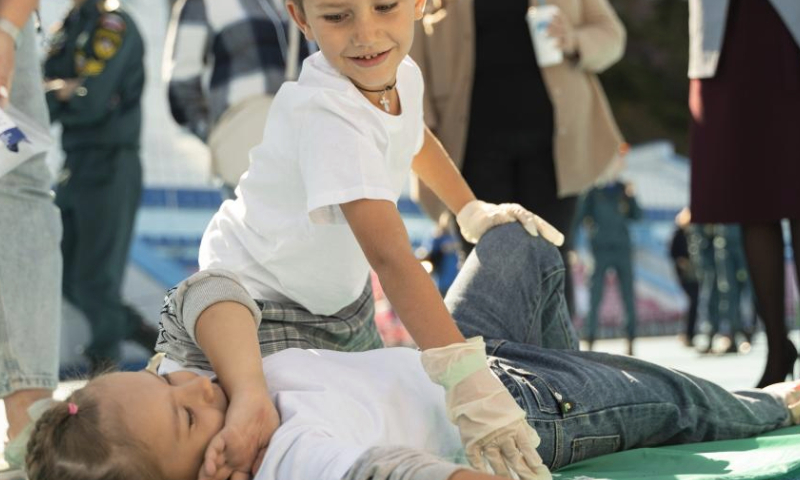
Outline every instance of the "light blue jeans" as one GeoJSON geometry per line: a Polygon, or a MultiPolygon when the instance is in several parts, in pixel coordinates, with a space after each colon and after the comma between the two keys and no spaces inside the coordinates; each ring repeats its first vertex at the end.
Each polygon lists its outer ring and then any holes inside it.
{"type": "Polygon", "coordinates": [[[557,249],[540,238],[532,237],[517,223],[497,227],[487,232],[470,255],[445,300],[465,337],[484,335],[491,367],[528,415],[527,419],[542,438],[538,451],[551,470],[595,456],[632,448],[748,437],[789,425],[789,411],[772,395],[756,390],[731,393],[708,381],[631,357],[578,351],[578,341],[567,311],[563,290],[565,269],[557,249]]]}
{"type": "MultiPolygon", "coordinates": [[[[0,399],[16,391],[33,388],[53,389],[57,386],[62,265],[60,252],[61,226],[59,213],[53,202],[53,195],[50,189],[50,174],[43,154],[32,158],[0,178],[0,399]]],[[[35,46],[36,40],[33,24],[30,20],[22,31],[22,41],[16,53],[15,73],[10,102],[49,131],[49,121],[42,86],[42,77],[35,46]]]]}

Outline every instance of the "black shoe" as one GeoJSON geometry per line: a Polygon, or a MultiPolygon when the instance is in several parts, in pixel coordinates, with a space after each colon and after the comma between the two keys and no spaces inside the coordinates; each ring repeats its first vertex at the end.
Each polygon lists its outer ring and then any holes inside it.
{"type": "Polygon", "coordinates": [[[158,328],[148,324],[140,314],[130,306],[126,306],[128,317],[128,334],[125,339],[132,341],[145,349],[152,354],[156,345],[159,333],[158,328]]]}

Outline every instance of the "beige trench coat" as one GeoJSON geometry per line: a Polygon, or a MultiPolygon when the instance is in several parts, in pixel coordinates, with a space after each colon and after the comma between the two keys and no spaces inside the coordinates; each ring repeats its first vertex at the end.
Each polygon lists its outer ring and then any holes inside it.
{"type": "MultiPolygon", "coordinates": [[[[559,197],[578,194],[589,187],[612,167],[624,142],[614,119],[603,90],[595,74],[604,70],[619,60],[624,53],[626,34],[625,29],[607,0],[548,0],[548,4],[557,5],[575,28],[580,59],[541,69],[543,78],[554,108],[554,154],[559,197]]],[[[417,25],[411,55],[421,68],[425,81],[425,118],[428,125],[440,140],[459,168],[463,163],[469,119],[474,72],[475,45],[473,0],[428,0],[425,17],[417,25]]],[[[412,196],[421,203],[426,212],[435,218],[445,208],[420,181],[412,183],[412,196]]],[[[509,90],[497,95],[512,95],[521,86],[509,86],[509,90]]],[[[530,0],[532,6],[537,4],[536,0],[530,0]]]]}

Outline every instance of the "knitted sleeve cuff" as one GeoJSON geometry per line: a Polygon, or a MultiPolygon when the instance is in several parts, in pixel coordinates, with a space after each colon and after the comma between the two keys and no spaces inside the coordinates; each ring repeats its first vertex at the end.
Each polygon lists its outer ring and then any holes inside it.
{"type": "Polygon", "coordinates": [[[261,319],[261,311],[255,302],[234,273],[219,269],[211,269],[198,272],[179,284],[175,293],[176,310],[183,323],[185,330],[196,345],[195,329],[198,318],[206,308],[217,303],[228,301],[239,303],[245,306],[251,311],[256,328],[260,327],[261,319]]]}

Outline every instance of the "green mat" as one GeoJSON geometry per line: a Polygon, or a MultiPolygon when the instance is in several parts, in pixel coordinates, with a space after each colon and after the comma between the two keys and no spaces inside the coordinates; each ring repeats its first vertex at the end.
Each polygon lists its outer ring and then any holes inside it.
{"type": "Polygon", "coordinates": [[[710,480],[714,479],[735,480],[756,480],[760,479],[783,480],[800,480],[800,425],[778,430],[753,438],[631,450],[603,456],[572,464],[553,473],[554,480],[710,480]]]}

